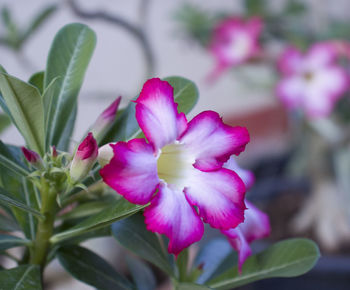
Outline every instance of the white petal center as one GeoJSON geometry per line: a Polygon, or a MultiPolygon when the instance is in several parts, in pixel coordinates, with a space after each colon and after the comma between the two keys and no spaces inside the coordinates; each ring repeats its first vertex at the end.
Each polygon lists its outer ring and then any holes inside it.
{"type": "Polygon", "coordinates": [[[175,143],[164,146],[160,151],[157,162],[157,169],[159,178],[168,184],[175,186],[181,191],[185,186],[186,180],[191,173],[194,169],[193,165],[195,162],[194,156],[190,154],[189,150],[186,150],[185,145],[180,143],[177,140],[175,143]]]}

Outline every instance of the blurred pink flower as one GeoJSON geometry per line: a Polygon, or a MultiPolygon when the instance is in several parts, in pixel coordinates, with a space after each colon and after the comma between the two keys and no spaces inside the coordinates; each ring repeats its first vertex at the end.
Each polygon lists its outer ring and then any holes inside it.
{"type": "Polygon", "coordinates": [[[301,108],[309,118],[322,117],[326,117],[331,113],[336,102],[345,92],[349,86],[349,79],[344,69],[340,66],[336,64],[337,52],[334,45],[330,43],[320,43],[312,46],[307,53],[303,55],[299,50],[293,47],[287,48],[279,59],[278,66],[279,70],[283,76],[276,89],[278,96],[289,109],[301,108]]]}
{"type": "Polygon", "coordinates": [[[215,27],[209,47],[210,51],[216,59],[216,68],[208,75],[208,81],[213,81],[217,79],[223,71],[229,68],[246,62],[257,55],[260,51],[259,39],[263,25],[262,20],[256,16],[245,21],[239,18],[230,18],[223,20],[215,27]]]}
{"type": "MultiPolygon", "coordinates": [[[[168,248],[169,253],[177,255],[185,248],[200,240],[204,231],[203,221],[209,224],[213,227],[225,230],[235,227],[243,221],[245,206],[244,201],[245,187],[242,181],[235,172],[221,167],[231,155],[241,153],[249,141],[249,135],[246,129],[241,127],[231,127],[223,123],[219,115],[212,111],[206,111],[199,114],[188,123],[185,115],[177,111],[177,105],[174,101],[173,89],[168,82],[156,78],[146,81],[136,102],[136,118],[147,140],[143,139],[133,139],[127,142],[120,142],[110,145],[114,152],[114,156],[107,165],[100,170],[103,181],[131,202],[137,204],[150,204],[144,211],[145,221],[148,230],[166,235],[170,240],[168,248]]],[[[108,155],[109,147],[106,147],[108,161],[108,155]]]]}

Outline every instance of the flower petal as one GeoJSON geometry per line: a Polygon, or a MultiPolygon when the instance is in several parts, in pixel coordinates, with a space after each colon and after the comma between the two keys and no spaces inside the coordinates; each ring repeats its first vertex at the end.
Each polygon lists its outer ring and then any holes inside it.
{"type": "Polygon", "coordinates": [[[306,97],[304,101],[304,106],[308,116],[313,117],[319,117],[326,116],[330,114],[333,108],[335,103],[345,92],[349,86],[349,80],[344,70],[339,67],[335,66],[330,66],[323,69],[319,69],[314,75],[313,79],[305,89],[306,97]]]}
{"type": "Polygon", "coordinates": [[[317,43],[310,48],[306,56],[305,57],[305,66],[309,68],[310,69],[316,69],[321,68],[325,66],[330,65],[335,61],[337,55],[335,47],[330,43],[317,43]]]}
{"type": "Polygon", "coordinates": [[[223,163],[227,161],[229,157],[233,154],[237,155],[244,150],[246,145],[249,141],[249,134],[245,127],[232,127],[223,123],[218,113],[211,111],[204,111],[198,115],[189,122],[187,130],[179,141],[185,144],[187,150],[192,153],[196,160],[195,167],[201,170],[206,171],[216,170],[221,167],[223,163]]]}
{"type": "Polygon", "coordinates": [[[240,224],[239,227],[242,232],[248,243],[250,243],[258,239],[261,239],[269,236],[271,229],[268,215],[263,212],[256,207],[250,202],[246,200],[245,202],[248,209],[245,212],[245,219],[244,223],[240,224]]]}
{"type": "Polygon", "coordinates": [[[248,201],[246,201],[247,209],[245,212],[245,219],[244,223],[241,223],[237,228],[224,231],[221,231],[228,239],[232,247],[238,252],[239,258],[238,268],[240,272],[242,267],[242,266],[246,259],[251,255],[252,251],[249,244],[254,241],[266,237],[271,233],[270,224],[268,216],[257,208],[251,203],[248,201]]]}
{"type": "Polygon", "coordinates": [[[230,229],[225,231],[221,231],[228,239],[228,240],[231,245],[238,253],[238,269],[239,273],[241,273],[242,267],[245,261],[252,253],[252,251],[249,244],[246,239],[239,227],[235,228],[237,229],[230,229]]]}
{"type": "Polygon", "coordinates": [[[276,89],[276,93],[280,100],[285,104],[288,109],[292,109],[296,108],[302,104],[305,94],[305,83],[303,79],[298,75],[294,75],[296,76],[290,76],[283,79],[279,82],[276,89]]]}
{"type": "Polygon", "coordinates": [[[114,153],[114,155],[109,164],[104,167],[99,171],[105,183],[122,195],[129,201],[136,204],[146,204],[150,201],[152,196],[155,191],[159,181],[157,174],[157,162],[153,152],[153,147],[143,139],[134,139],[127,142],[119,142],[112,146],[114,153]]]}
{"type": "Polygon", "coordinates": [[[185,115],[177,112],[177,105],[174,101],[173,94],[173,89],[170,84],[157,78],[153,78],[146,82],[143,87],[139,97],[136,101],[136,118],[148,141],[157,149],[175,141],[183,132],[187,128],[187,123],[185,115]]]}
{"type": "Polygon", "coordinates": [[[239,166],[233,156],[231,156],[231,158],[224,164],[224,168],[230,169],[231,170],[238,174],[239,177],[241,178],[245,185],[247,190],[251,188],[253,185],[255,181],[255,177],[253,173],[253,172],[250,171],[242,168],[239,166]]]}
{"type": "Polygon", "coordinates": [[[168,186],[164,183],[159,183],[159,191],[156,196],[152,199],[151,205],[144,210],[145,221],[148,230],[162,234],[164,234],[170,239],[168,247],[168,252],[177,255],[184,249],[193,243],[198,241],[202,238],[204,230],[203,223],[194,209],[187,201],[183,192],[175,188],[168,186]]]}
{"type": "Polygon", "coordinates": [[[216,171],[208,172],[204,172],[194,169],[192,174],[188,177],[187,186],[184,191],[189,202],[193,205],[198,207],[200,217],[202,217],[204,222],[209,223],[212,227],[227,230],[225,229],[233,228],[244,221],[244,214],[245,206],[244,202],[245,188],[244,184],[237,174],[227,169],[220,169],[216,171]]]}
{"type": "Polygon", "coordinates": [[[286,75],[293,74],[299,71],[301,68],[303,57],[301,53],[297,48],[293,47],[287,47],[289,48],[285,49],[281,56],[279,57],[278,64],[277,63],[278,68],[282,73],[286,75]]]}

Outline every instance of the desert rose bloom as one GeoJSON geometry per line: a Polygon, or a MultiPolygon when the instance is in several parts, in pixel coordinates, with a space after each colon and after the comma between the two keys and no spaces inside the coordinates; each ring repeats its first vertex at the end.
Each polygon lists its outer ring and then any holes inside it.
{"type": "Polygon", "coordinates": [[[116,115],[121,99],[121,97],[119,97],[106,109],[105,109],[97,119],[91,129],[91,131],[96,140],[100,140],[113,123],[115,119],[116,115]]]}
{"type": "MultiPolygon", "coordinates": [[[[247,258],[252,254],[252,251],[249,244],[258,239],[266,237],[271,233],[270,224],[268,216],[257,208],[250,202],[246,200],[245,202],[248,209],[245,212],[245,218],[244,223],[239,224],[235,229],[223,230],[222,232],[228,239],[231,245],[238,253],[238,268],[240,272],[242,267],[242,266],[247,258]]],[[[253,173],[247,170],[240,168],[232,156],[223,166],[227,168],[235,171],[241,178],[245,184],[247,189],[253,185],[255,179],[253,173]]]]}
{"type": "Polygon", "coordinates": [[[136,204],[150,204],[144,211],[145,221],[148,230],[166,235],[169,239],[168,252],[177,255],[185,248],[202,238],[204,228],[202,220],[213,227],[225,230],[235,227],[243,221],[245,206],[244,201],[245,187],[242,181],[235,172],[221,167],[233,153],[238,155],[249,141],[249,135],[245,128],[228,126],[223,123],[219,115],[212,111],[206,111],[199,114],[188,123],[183,113],[178,113],[176,104],[173,97],[173,89],[168,82],[155,78],[147,81],[144,85],[139,97],[136,101],[136,118],[147,140],[143,139],[133,139],[127,142],[119,142],[112,146],[114,155],[109,164],[102,168],[100,173],[104,181],[129,201],[136,204]]]}
{"type": "Polygon", "coordinates": [[[34,167],[38,169],[42,169],[44,167],[43,164],[42,160],[38,153],[37,153],[34,151],[28,149],[24,147],[21,147],[22,152],[27,161],[34,167]]]}
{"type": "Polygon", "coordinates": [[[253,57],[255,57],[260,51],[259,38],[263,25],[261,19],[255,17],[247,20],[246,21],[239,18],[231,18],[221,21],[214,30],[211,42],[209,48],[210,51],[216,59],[217,64],[215,69],[208,77],[209,80],[214,80],[226,69],[246,62],[253,57]]]}
{"type": "Polygon", "coordinates": [[[328,116],[331,112],[336,102],[344,93],[348,87],[349,83],[348,77],[344,69],[335,63],[337,54],[334,45],[327,43],[313,45],[304,56],[300,51],[292,47],[285,50],[280,59],[278,65],[279,69],[283,76],[277,87],[277,94],[284,104],[290,109],[301,108],[309,118],[322,117],[328,116]]]}
{"type": "Polygon", "coordinates": [[[98,153],[98,148],[97,143],[93,136],[91,131],[78,147],[74,157],[71,163],[70,170],[70,175],[71,179],[74,183],[81,180],[88,174],[95,163],[97,159],[98,153]]]}

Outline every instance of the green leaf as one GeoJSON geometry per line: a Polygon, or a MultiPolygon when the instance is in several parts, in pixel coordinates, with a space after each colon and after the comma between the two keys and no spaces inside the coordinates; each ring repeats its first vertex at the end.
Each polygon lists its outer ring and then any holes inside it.
{"type": "Polygon", "coordinates": [[[14,236],[3,234],[0,233],[0,251],[15,247],[21,246],[25,246],[29,244],[31,242],[28,240],[22,239],[14,236]]]}
{"type": "MultiPolygon", "coordinates": [[[[43,93],[42,97],[44,109],[44,114],[45,130],[49,129],[48,128],[49,120],[49,113],[53,108],[52,109],[54,95],[55,91],[57,88],[58,82],[57,84],[58,76],[56,79],[55,77],[47,87],[43,93]]],[[[47,147],[49,147],[48,143],[47,145],[46,143],[47,147]]],[[[47,150],[49,149],[47,148],[46,148],[47,150]]]]}
{"type": "Polygon", "coordinates": [[[12,197],[9,197],[12,195],[9,193],[4,189],[0,187],[0,203],[6,206],[13,206],[21,210],[32,214],[38,217],[39,218],[44,218],[44,217],[40,212],[35,209],[31,207],[12,197]]]}
{"type": "Polygon", "coordinates": [[[139,290],[152,290],[156,289],[157,284],[156,283],[156,279],[152,271],[145,263],[138,259],[134,258],[130,256],[126,256],[126,260],[134,282],[136,284],[136,288],[139,290]]]}
{"type": "Polygon", "coordinates": [[[102,258],[86,248],[70,245],[72,246],[63,247],[58,250],[57,256],[61,264],[72,276],[81,281],[102,290],[117,289],[126,290],[131,289],[135,289],[131,283],[117,272],[102,258]]]}
{"type": "Polygon", "coordinates": [[[238,287],[258,280],[276,277],[293,277],[301,275],[309,271],[315,264],[320,256],[319,250],[317,246],[313,241],[306,239],[290,239],[275,244],[264,251],[247,259],[242,268],[242,274],[239,275],[236,267],[211,280],[207,284],[211,287],[217,289],[228,289],[238,287]]]}
{"type": "Polygon", "coordinates": [[[0,231],[7,232],[9,232],[18,231],[20,228],[17,223],[13,220],[1,214],[0,215],[0,231]]]}
{"type": "Polygon", "coordinates": [[[0,271],[0,290],[42,290],[41,280],[40,267],[36,265],[23,265],[18,267],[7,270],[0,271]]]}
{"type": "Polygon", "coordinates": [[[237,259],[232,258],[232,248],[226,239],[218,238],[220,239],[215,239],[211,240],[201,248],[198,254],[195,259],[194,266],[197,267],[201,267],[203,270],[202,274],[199,277],[196,282],[203,284],[207,281],[212,278],[214,274],[216,274],[218,269],[223,267],[223,266],[228,259],[227,258],[228,256],[230,262],[228,267],[225,266],[225,270],[233,266],[237,259]]]}
{"type": "Polygon", "coordinates": [[[61,241],[75,237],[84,233],[102,228],[107,226],[111,224],[116,221],[123,219],[139,211],[146,206],[135,205],[130,203],[124,199],[119,199],[115,203],[99,213],[90,217],[68,230],[55,235],[49,240],[53,243],[57,243],[61,241]]]}
{"type": "MultiPolygon", "coordinates": [[[[128,106],[123,111],[119,113],[114,123],[103,139],[99,145],[102,145],[110,142],[121,141],[125,141],[137,137],[141,132],[135,117],[135,103],[130,102],[128,106]]],[[[191,81],[187,79],[180,77],[173,76],[175,77],[168,77],[163,79],[169,82],[173,86],[174,90],[174,99],[177,104],[178,102],[178,111],[186,114],[190,112],[197,102],[199,94],[196,85],[191,81]]]]}
{"type": "Polygon", "coordinates": [[[34,86],[39,90],[40,94],[44,93],[43,92],[44,86],[44,76],[45,72],[43,71],[41,71],[34,74],[29,78],[28,83],[29,83],[34,86]]]}
{"type": "Polygon", "coordinates": [[[174,277],[173,269],[169,263],[160,243],[156,235],[146,229],[143,216],[138,214],[113,224],[112,227],[112,233],[113,235],[121,245],[133,252],[138,256],[144,259],[157,266],[157,267],[171,276],[174,277]]]}
{"type": "Polygon", "coordinates": [[[11,125],[11,120],[7,115],[3,114],[0,113],[0,134],[7,128],[11,125]]]}
{"type": "MultiPolygon", "coordinates": [[[[48,145],[56,145],[59,149],[66,150],[59,146],[61,139],[72,115],[75,113],[78,94],[89,62],[95,47],[96,39],[95,33],[85,25],[76,23],[64,26],[56,35],[49,53],[44,81],[44,88],[47,88],[54,78],[60,77],[57,81],[57,85],[53,96],[51,109],[48,113],[48,131],[47,141],[48,145]]],[[[64,136],[65,139],[69,138],[64,136]]]]}
{"type": "Polygon", "coordinates": [[[164,78],[164,80],[169,82],[172,87],[174,88],[174,99],[177,104],[178,102],[178,111],[183,113],[188,114],[196,104],[198,100],[199,96],[199,94],[197,86],[191,81],[185,78],[176,76],[171,76],[173,77],[168,77],[164,78]]]}
{"type": "Polygon", "coordinates": [[[200,290],[213,289],[204,285],[201,285],[193,283],[181,283],[176,286],[176,290],[200,290]]]}
{"type": "MultiPolygon", "coordinates": [[[[23,164],[18,161],[12,154],[9,148],[0,140],[0,165],[8,170],[9,170],[15,174],[20,177],[29,175],[29,171],[25,168],[23,164]]],[[[0,174],[1,175],[2,171],[0,174]]]]}
{"type": "Polygon", "coordinates": [[[93,201],[91,202],[84,203],[80,205],[79,205],[69,212],[65,214],[60,217],[64,220],[82,218],[96,214],[97,214],[105,210],[110,204],[110,202],[97,201],[93,201]]]}
{"type": "Polygon", "coordinates": [[[45,141],[44,118],[43,103],[39,92],[37,88],[18,79],[3,73],[0,73],[0,87],[2,95],[17,127],[26,141],[30,149],[34,150],[42,156],[45,150],[45,141]]]}

